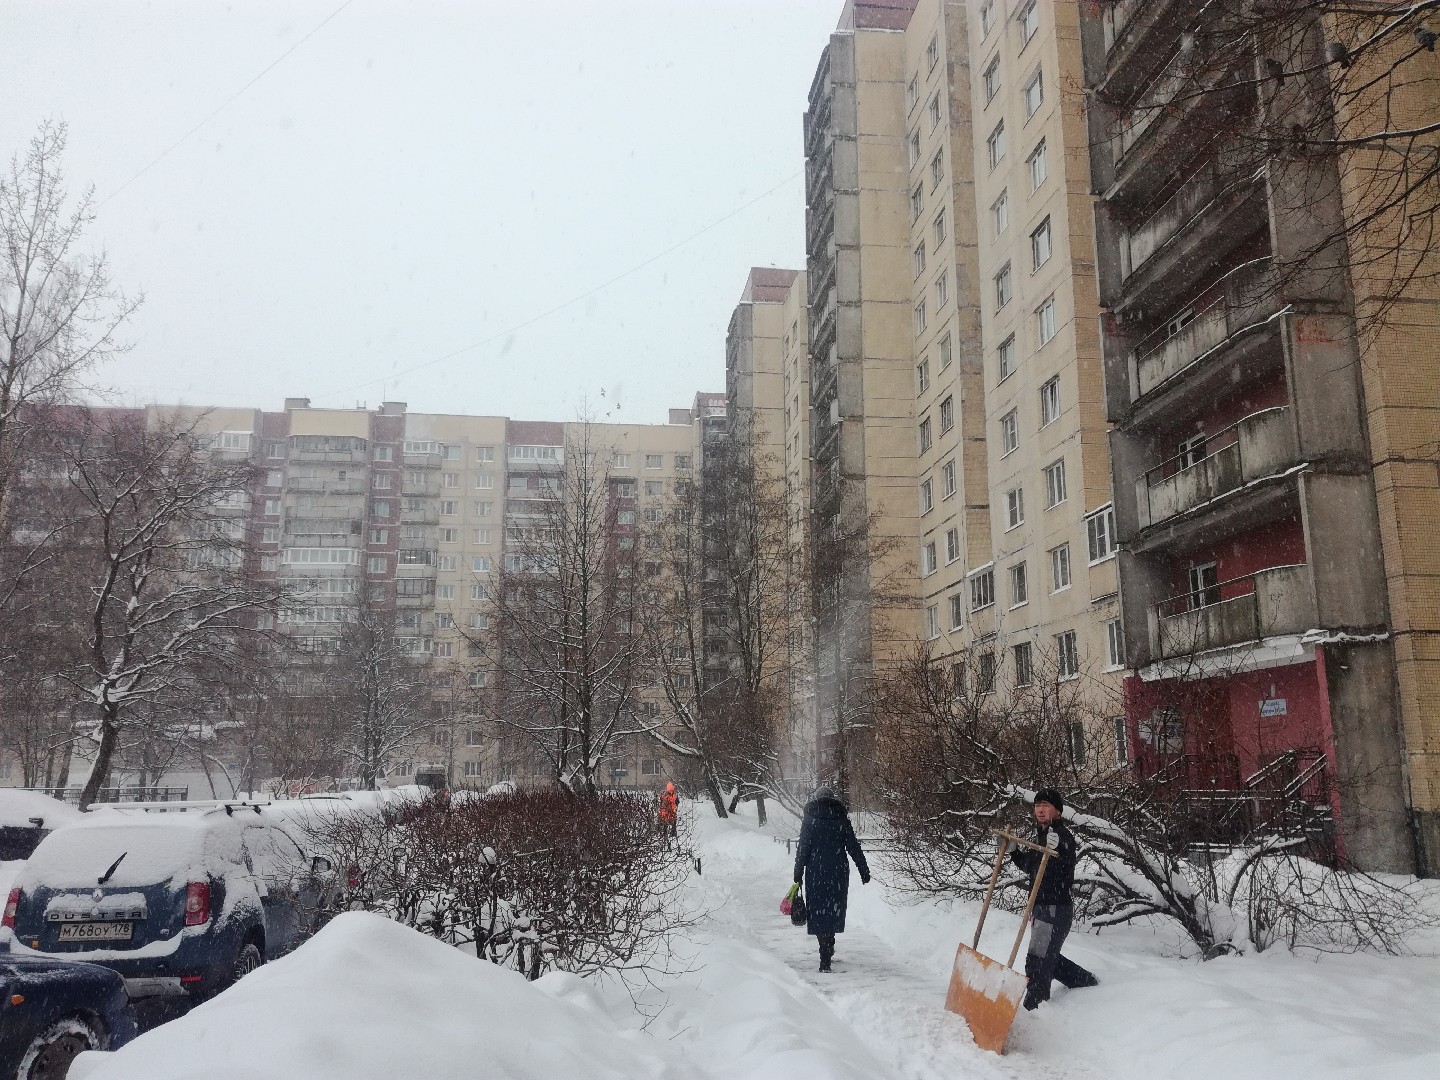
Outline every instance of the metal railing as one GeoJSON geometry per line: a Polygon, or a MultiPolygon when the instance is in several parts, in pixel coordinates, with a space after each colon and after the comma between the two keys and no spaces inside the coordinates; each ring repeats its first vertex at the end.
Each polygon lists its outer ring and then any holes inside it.
{"type": "Polygon", "coordinates": [[[1151,653],[1158,658],[1172,658],[1285,633],[1300,633],[1316,624],[1316,601],[1311,567],[1306,562],[1270,568],[1174,595],[1153,606],[1149,615],[1151,653]]]}
{"type": "MultiPolygon", "coordinates": [[[[109,786],[98,789],[95,803],[137,802],[171,802],[188,800],[189,786],[109,786]]],[[[36,792],[67,803],[78,804],[83,788],[79,786],[61,787],[33,787],[18,789],[36,792]]]]}

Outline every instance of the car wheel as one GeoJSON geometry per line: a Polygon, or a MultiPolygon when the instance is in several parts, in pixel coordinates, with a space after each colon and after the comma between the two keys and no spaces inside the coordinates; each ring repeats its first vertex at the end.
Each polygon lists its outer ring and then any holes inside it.
{"type": "Polygon", "coordinates": [[[232,977],[230,981],[232,985],[263,964],[264,958],[258,946],[252,942],[245,944],[237,955],[232,968],[232,977]]]}
{"type": "Polygon", "coordinates": [[[23,1055],[16,1073],[18,1080],[64,1080],[74,1059],[83,1051],[101,1049],[103,1042],[102,1034],[90,1023],[78,1017],[67,1017],[53,1023],[35,1036],[23,1055]]]}

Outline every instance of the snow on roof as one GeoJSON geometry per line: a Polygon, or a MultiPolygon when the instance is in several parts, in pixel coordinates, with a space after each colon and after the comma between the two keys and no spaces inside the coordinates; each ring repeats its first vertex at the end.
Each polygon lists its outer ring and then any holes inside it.
{"type": "Polygon", "coordinates": [[[41,886],[60,888],[93,887],[123,853],[106,885],[110,887],[135,887],[158,884],[201,867],[210,859],[226,862],[239,856],[237,840],[244,819],[215,812],[181,812],[158,814],[128,811],[107,811],[84,815],[84,819],[46,837],[33,854],[15,883],[22,888],[41,886]]]}
{"type": "Polygon", "coordinates": [[[43,819],[43,828],[52,830],[80,820],[84,815],[74,807],[38,792],[16,789],[0,789],[0,827],[31,827],[35,824],[29,819],[38,817],[43,819]]]}
{"type": "Polygon", "coordinates": [[[510,1080],[552,1080],[572,1076],[591,1080],[683,1080],[696,1074],[661,1047],[621,1035],[607,1018],[573,1002],[555,998],[515,972],[487,963],[376,914],[353,912],[340,915],[297,951],[261,968],[218,997],[111,1054],[88,1054],[71,1075],[89,1080],[175,1080],[203,1076],[210,1080],[253,1080],[257,1077],[304,1077],[308,1080],[393,1080],[398,1077],[490,1076],[510,1080]]]}

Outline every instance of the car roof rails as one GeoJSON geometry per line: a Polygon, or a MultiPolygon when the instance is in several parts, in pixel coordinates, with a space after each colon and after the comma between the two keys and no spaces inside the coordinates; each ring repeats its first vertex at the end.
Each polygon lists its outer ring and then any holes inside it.
{"type": "Polygon", "coordinates": [[[271,805],[271,800],[212,799],[208,800],[146,801],[121,802],[97,804],[90,809],[95,810],[117,810],[153,812],[187,811],[194,810],[214,811],[223,809],[228,816],[232,816],[238,810],[250,808],[256,814],[260,813],[262,807],[271,805]]]}

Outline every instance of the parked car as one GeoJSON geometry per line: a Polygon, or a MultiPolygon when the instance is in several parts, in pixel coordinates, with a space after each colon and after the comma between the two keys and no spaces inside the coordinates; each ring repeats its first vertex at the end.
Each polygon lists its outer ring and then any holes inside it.
{"type": "Polygon", "coordinates": [[[104,808],[45,838],[16,879],[0,924],[0,946],[13,956],[92,961],[119,972],[131,997],[182,993],[201,998],[215,994],[267,960],[289,951],[314,929],[331,885],[330,865],[323,859],[308,859],[300,844],[260,805],[242,803],[170,804],[104,808]]]}
{"type": "Polygon", "coordinates": [[[10,956],[0,961],[0,1016],[0,1076],[22,1080],[63,1080],[74,1058],[83,1051],[117,1049],[136,1036],[136,1023],[121,976],[111,969],[94,964],[10,956]]]}
{"type": "Polygon", "coordinates": [[[56,829],[81,819],[83,815],[74,807],[39,792],[19,789],[0,789],[0,861],[24,860],[30,856],[44,837],[56,829]]]}

